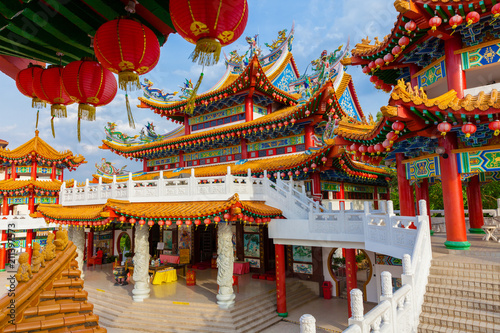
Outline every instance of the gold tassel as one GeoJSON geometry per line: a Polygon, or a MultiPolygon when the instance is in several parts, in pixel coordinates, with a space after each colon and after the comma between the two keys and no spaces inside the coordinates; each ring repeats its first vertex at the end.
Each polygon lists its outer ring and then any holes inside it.
{"type": "Polygon", "coordinates": [[[32,108],[41,108],[46,107],[46,102],[43,101],[37,97],[33,97],[32,100],[32,108]]]}
{"type": "Polygon", "coordinates": [[[96,118],[96,109],[93,105],[81,103],[82,104],[79,104],[78,112],[79,118],[82,118],[83,120],[90,121],[94,121],[96,118]]]}
{"type": "Polygon", "coordinates": [[[187,108],[187,109],[186,113],[191,114],[193,114],[195,106],[195,102],[197,94],[197,92],[201,84],[204,74],[203,72],[202,72],[194,88],[191,92],[186,104],[187,108]]]}
{"type": "Polygon", "coordinates": [[[118,74],[119,80],[119,85],[120,89],[127,91],[131,91],[140,90],[141,88],[140,82],[138,74],[135,73],[131,71],[125,70],[127,71],[123,71],[118,74]]]}
{"type": "Polygon", "coordinates": [[[190,57],[194,63],[197,61],[199,65],[205,65],[210,66],[218,63],[220,56],[221,50],[221,46],[220,42],[216,39],[212,38],[203,38],[197,41],[195,50],[193,52],[190,57]]]}
{"type": "Polygon", "coordinates": [[[38,129],[39,115],[39,110],[37,110],[36,121],[36,129],[38,129]]]}
{"type": "Polygon", "coordinates": [[[129,124],[130,127],[135,129],[135,123],[131,109],[128,97],[128,94],[125,95],[126,99],[126,103],[127,113],[129,124]]]}
{"type": "Polygon", "coordinates": [[[78,117],[77,128],[78,143],[79,142],[81,142],[81,133],[80,129],[81,121],[80,114],[78,117]]]}
{"type": "Polygon", "coordinates": [[[51,127],[53,138],[55,138],[55,134],[54,123],[54,116],[52,116],[51,119],[51,127]]]}
{"type": "Polygon", "coordinates": [[[67,118],[67,110],[65,105],[58,104],[54,104],[52,105],[51,106],[51,115],[52,117],[63,118],[67,118]]]}

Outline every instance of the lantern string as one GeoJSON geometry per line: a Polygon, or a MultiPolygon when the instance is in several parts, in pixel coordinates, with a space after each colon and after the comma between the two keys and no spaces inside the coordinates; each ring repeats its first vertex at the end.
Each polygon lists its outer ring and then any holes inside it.
{"type": "Polygon", "coordinates": [[[54,124],[54,120],[55,116],[53,115],[52,114],[51,121],[51,127],[53,138],[55,138],[55,133],[54,124]]]}
{"type": "Polygon", "coordinates": [[[126,96],[125,94],[126,99],[126,103],[127,113],[129,124],[130,127],[135,129],[135,124],[133,116],[130,105],[127,92],[126,90],[126,96]]]}
{"type": "Polygon", "coordinates": [[[36,131],[38,129],[39,115],[39,110],[37,110],[36,119],[36,131]]]}
{"type": "Polygon", "coordinates": [[[79,113],[78,117],[77,126],[77,130],[78,142],[81,142],[81,134],[80,132],[81,118],[79,113]]]}

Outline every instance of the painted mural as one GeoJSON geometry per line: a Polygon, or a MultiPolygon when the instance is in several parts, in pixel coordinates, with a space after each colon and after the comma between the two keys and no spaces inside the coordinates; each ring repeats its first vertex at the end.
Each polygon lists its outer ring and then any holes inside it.
{"type": "Polygon", "coordinates": [[[304,274],[308,274],[312,275],[313,273],[313,266],[312,264],[308,264],[294,263],[293,266],[293,271],[296,273],[304,274]]]}
{"type": "Polygon", "coordinates": [[[245,257],[260,257],[260,239],[258,234],[244,234],[244,253],[245,257]]]}
{"type": "Polygon", "coordinates": [[[293,248],[293,259],[294,261],[307,262],[312,262],[312,247],[308,246],[298,246],[294,245],[293,248]]]}
{"type": "Polygon", "coordinates": [[[249,258],[245,258],[244,260],[245,262],[249,262],[251,268],[260,268],[260,259],[249,258]]]}
{"type": "Polygon", "coordinates": [[[190,249],[191,237],[190,227],[185,225],[183,225],[179,227],[178,232],[178,240],[179,240],[178,244],[178,248],[181,249],[190,249]]]}

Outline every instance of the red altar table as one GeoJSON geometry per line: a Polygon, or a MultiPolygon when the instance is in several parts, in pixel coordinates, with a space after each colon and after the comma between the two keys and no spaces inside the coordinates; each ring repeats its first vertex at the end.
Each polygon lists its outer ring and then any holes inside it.
{"type": "Polygon", "coordinates": [[[179,264],[180,260],[180,256],[178,255],[167,255],[161,254],[160,256],[160,260],[162,263],[179,264]]]}
{"type": "Polygon", "coordinates": [[[235,261],[233,267],[233,273],[236,274],[240,275],[245,274],[250,272],[250,263],[248,262],[239,261],[235,261]]]}

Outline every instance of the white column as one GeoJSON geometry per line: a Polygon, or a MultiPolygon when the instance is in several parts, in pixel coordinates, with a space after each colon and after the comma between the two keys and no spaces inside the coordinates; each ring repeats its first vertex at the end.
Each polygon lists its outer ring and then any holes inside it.
{"type": "Polygon", "coordinates": [[[73,242],[73,235],[75,227],[71,225],[68,225],[68,240],[73,242]]]}
{"type": "Polygon", "coordinates": [[[228,309],[234,306],[234,302],[235,296],[233,288],[233,267],[234,261],[232,239],[231,223],[219,223],[218,228],[218,252],[217,265],[218,269],[217,282],[219,286],[219,291],[216,297],[218,305],[222,309],[228,309]]]}
{"type": "Polygon", "coordinates": [[[83,263],[84,258],[85,242],[85,232],[83,227],[79,227],[79,228],[74,227],[73,229],[72,236],[72,240],[74,244],[75,244],[77,248],[76,251],[77,255],[76,260],[78,264],[78,268],[81,272],[81,274],[80,278],[82,279],[84,278],[83,263]]]}
{"type": "Polygon", "coordinates": [[[133,291],[133,300],[136,302],[141,302],[145,299],[149,298],[150,291],[149,270],[149,244],[148,240],[149,230],[148,226],[136,226],[135,235],[135,253],[133,258],[134,266],[134,271],[133,278],[135,283],[133,291]]]}
{"type": "Polygon", "coordinates": [[[309,314],[305,314],[300,317],[300,333],[316,333],[316,327],[315,322],[316,322],[315,318],[311,315],[309,314]]]}

